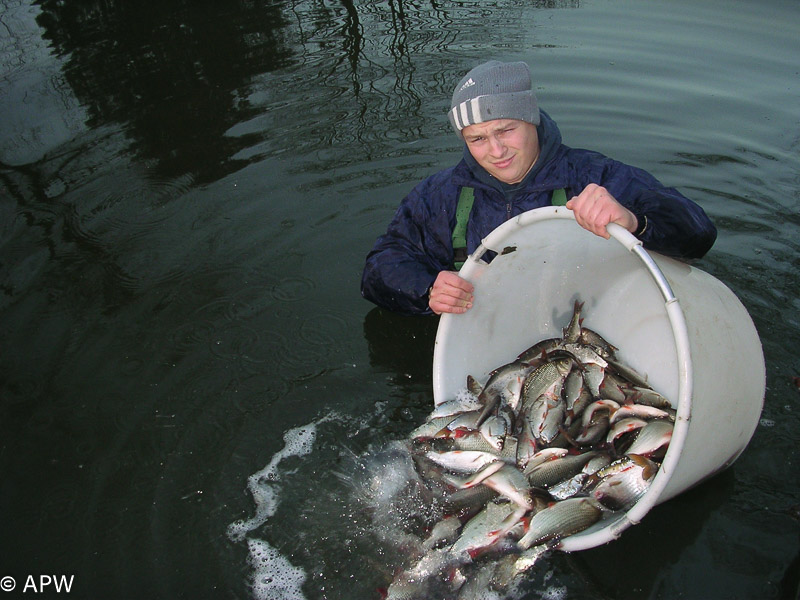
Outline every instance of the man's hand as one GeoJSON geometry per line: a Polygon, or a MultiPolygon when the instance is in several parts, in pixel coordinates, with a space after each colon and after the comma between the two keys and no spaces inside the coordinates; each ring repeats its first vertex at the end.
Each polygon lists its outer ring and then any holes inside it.
{"type": "Polygon", "coordinates": [[[638,220],[632,212],[623,206],[603,187],[590,183],[579,195],[572,198],[566,204],[566,208],[573,211],[576,220],[582,227],[599,236],[608,239],[609,235],[605,227],[610,223],[617,223],[632,233],[636,233],[638,226],[638,220]]]}
{"type": "Polygon", "coordinates": [[[430,291],[429,298],[429,306],[435,314],[449,313],[463,313],[472,307],[474,287],[470,282],[458,276],[457,272],[449,271],[440,271],[430,291]]]}

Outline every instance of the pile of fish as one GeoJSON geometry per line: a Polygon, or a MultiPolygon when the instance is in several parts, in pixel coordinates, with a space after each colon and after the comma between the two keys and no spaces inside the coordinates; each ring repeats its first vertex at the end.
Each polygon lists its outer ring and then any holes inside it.
{"type": "Polygon", "coordinates": [[[618,349],[582,323],[582,304],[576,300],[571,318],[560,337],[539,341],[510,362],[493,370],[483,386],[469,375],[464,393],[439,405],[410,436],[407,444],[420,478],[429,493],[428,520],[421,549],[410,567],[396,576],[387,591],[387,598],[410,600],[425,597],[472,598],[469,588],[481,581],[497,590],[505,588],[562,538],[584,530],[617,511],[627,510],[646,492],[658,470],[672,435],[675,413],[670,402],[647,383],[646,377],[616,359],[618,349]]]}

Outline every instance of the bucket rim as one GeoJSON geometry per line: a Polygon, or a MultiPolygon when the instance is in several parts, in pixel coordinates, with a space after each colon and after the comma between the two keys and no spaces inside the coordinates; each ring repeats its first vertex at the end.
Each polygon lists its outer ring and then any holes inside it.
{"type": "MultiPolygon", "coordinates": [[[[588,530],[563,538],[553,547],[568,552],[588,549],[616,540],[625,529],[640,522],[661,497],[678,465],[688,433],[691,412],[692,392],[692,363],[688,331],[683,310],[666,277],[653,258],[634,235],[616,223],[610,223],[607,227],[609,237],[637,256],[664,300],[664,307],[675,344],[679,382],[678,389],[677,410],[670,444],[659,469],[646,493],[628,510],[607,520],[588,530]]],[[[556,220],[570,220],[588,235],[595,235],[579,226],[572,211],[560,206],[550,206],[530,210],[507,221],[488,234],[477,249],[469,256],[458,274],[467,280],[491,266],[481,259],[487,251],[498,252],[506,238],[517,230],[543,221],[556,220]]],[[[441,316],[437,332],[433,360],[433,382],[435,403],[441,401],[441,368],[443,345],[440,341],[446,339],[458,325],[459,314],[446,313],[441,316]]]]}

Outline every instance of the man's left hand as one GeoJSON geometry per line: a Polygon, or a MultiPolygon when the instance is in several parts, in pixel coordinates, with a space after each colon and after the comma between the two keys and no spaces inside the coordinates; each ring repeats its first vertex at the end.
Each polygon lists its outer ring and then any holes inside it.
{"type": "Polygon", "coordinates": [[[638,220],[632,212],[620,204],[604,187],[593,184],[589,184],[579,195],[572,198],[566,203],[566,208],[573,211],[576,220],[582,227],[599,236],[608,239],[609,235],[606,228],[609,223],[616,223],[633,233],[638,229],[638,220]]]}

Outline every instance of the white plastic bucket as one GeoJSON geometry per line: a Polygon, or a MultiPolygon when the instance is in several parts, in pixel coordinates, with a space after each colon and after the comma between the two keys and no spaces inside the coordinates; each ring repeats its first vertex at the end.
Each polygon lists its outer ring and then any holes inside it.
{"type": "Polygon", "coordinates": [[[546,207],[524,213],[496,228],[467,260],[459,274],[475,285],[475,306],[464,315],[443,314],[438,328],[433,360],[434,402],[440,404],[465,388],[467,374],[485,382],[491,370],[514,359],[522,351],[544,338],[559,336],[571,317],[574,300],[582,300],[584,324],[619,348],[618,358],[646,376],[652,387],[670,399],[678,414],[670,447],[648,492],[630,509],[560,542],[561,550],[574,551],[594,547],[616,539],[628,526],[638,523],[653,506],[679,494],[732,464],[748,444],[760,419],[765,389],[765,366],[760,340],[750,315],[732,291],[709,273],[655,253],[648,253],[634,236],[614,223],[607,227],[612,239],[606,240],[581,228],[565,207],[546,207]],[[488,249],[498,254],[489,264],[481,259],[488,249]]]}

